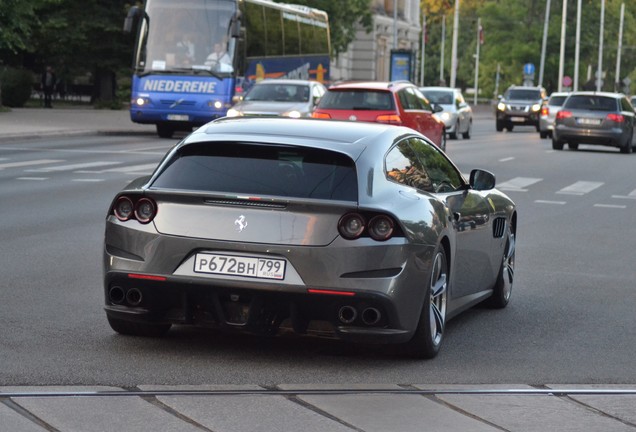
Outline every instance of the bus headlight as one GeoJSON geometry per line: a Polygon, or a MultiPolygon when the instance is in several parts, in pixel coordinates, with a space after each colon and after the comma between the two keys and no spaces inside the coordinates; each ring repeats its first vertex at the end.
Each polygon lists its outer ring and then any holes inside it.
{"type": "Polygon", "coordinates": [[[137,98],[132,100],[132,104],[137,106],[140,107],[151,104],[150,103],[150,99],[148,98],[143,97],[139,97],[137,98]]]}
{"type": "Polygon", "coordinates": [[[229,117],[235,117],[242,116],[242,113],[239,111],[233,108],[230,108],[227,112],[226,116],[229,117]]]}
{"type": "Polygon", "coordinates": [[[223,102],[218,100],[214,101],[209,101],[208,104],[209,107],[212,107],[218,110],[222,108],[223,108],[223,102]]]}
{"type": "Polygon", "coordinates": [[[283,116],[293,118],[299,118],[301,117],[301,113],[299,111],[295,110],[291,110],[283,114],[283,116]]]}

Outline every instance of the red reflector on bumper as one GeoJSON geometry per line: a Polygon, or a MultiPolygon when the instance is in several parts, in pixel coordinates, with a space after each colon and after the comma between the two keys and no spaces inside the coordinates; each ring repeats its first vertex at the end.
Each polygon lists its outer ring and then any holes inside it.
{"type": "Polygon", "coordinates": [[[316,294],[331,295],[350,296],[354,296],[355,294],[354,292],[340,291],[331,290],[313,289],[309,289],[306,291],[310,294],[316,294]]]}
{"type": "Polygon", "coordinates": [[[134,279],[152,280],[155,281],[166,281],[167,279],[168,278],[162,276],[158,276],[139,274],[128,274],[128,277],[134,279]]]}

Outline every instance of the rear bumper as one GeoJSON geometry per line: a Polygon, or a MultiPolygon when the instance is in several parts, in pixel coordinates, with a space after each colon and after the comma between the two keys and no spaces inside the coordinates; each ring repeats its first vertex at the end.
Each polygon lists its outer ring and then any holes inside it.
{"type": "Polygon", "coordinates": [[[627,133],[621,129],[617,128],[609,129],[585,129],[568,127],[563,125],[555,125],[553,132],[554,140],[565,141],[570,141],[585,144],[591,144],[618,147],[622,146],[628,138],[627,133]]]}

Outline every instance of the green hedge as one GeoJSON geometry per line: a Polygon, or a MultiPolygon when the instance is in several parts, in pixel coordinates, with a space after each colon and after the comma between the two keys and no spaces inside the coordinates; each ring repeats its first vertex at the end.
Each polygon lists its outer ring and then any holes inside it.
{"type": "Polygon", "coordinates": [[[23,69],[6,68],[4,69],[0,69],[0,77],[2,104],[9,107],[23,107],[29,99],[30,99],[33,87],[33,76],[31,72],[23,69]]]}

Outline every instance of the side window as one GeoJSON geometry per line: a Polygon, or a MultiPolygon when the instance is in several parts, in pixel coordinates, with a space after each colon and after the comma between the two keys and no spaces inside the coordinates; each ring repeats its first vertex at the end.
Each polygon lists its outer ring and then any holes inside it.
{"type": "Polygon", "coordinates": [[[421,98],[416,94],[416,90],[418,93],[420,92],[413,88],[406,88],[406,96],[408,103],[408,109],[421,110],[426,109],[424,105],[423,98],[421,98]]]}
{"type": "Polygon", "coordinates": [[[456,191],[463,188],[464,182],[460,173],[452,163],[446,158],[444,154],[432,145],[419,138],[412,138],[408,140],[411,148],[420,161],[420,165],[430,178],[432,192],[444,193],[456,191]]]}
{"type": "Polygon", "coordinates": [[[404,110],[409,109],[411,109],[409,105],[409,102],[407,97],[406,90],[401,90],[397,92],[398,98],[402,107],[404,110]]]}
{"type": "Polygon", "coordinates": [[[621,99],[621,110],[623,111],[634,112],[634,108],[632,106],[629,102],[629,100],[625,97],[621,99]]]}
{"type": "Polygon", "coordinates": [[[403,141],[391,149],[385,158],[385,173],[388,179],[423,191],[433,192],[431,179],[428,174],[424,169],[419,159],[413,149],[409,146],[408,141],[403,141]]]}

